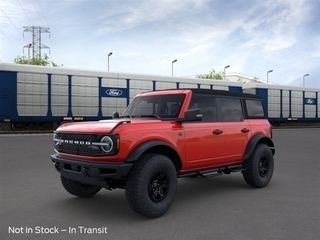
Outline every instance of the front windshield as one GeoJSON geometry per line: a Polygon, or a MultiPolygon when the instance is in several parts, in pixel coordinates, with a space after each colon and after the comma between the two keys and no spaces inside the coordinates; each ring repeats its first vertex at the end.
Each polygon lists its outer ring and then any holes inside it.
{"type": "Polygon", "coordinates": [[[181,107],[185,97],[185,94],[172,94],[170,95],[160,95],[146,96],[136,97],[130,104],[126,110],[123,114],[123,117],[148,117],[171,118],[177,118],[179,114],[181,107]]]}

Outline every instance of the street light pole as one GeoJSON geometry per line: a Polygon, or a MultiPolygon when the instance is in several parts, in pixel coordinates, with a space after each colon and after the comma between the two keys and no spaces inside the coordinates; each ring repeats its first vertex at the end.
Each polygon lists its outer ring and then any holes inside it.
{"type": "Polygon", "coordinates": [[[172,77],[173,75],[173,65],[176,61],[177,63],[177,59],[176,59],[172,61],[172,77]]]}
{"type": "Polygon", "coordinates": [[[110,56],[113,54],[111,51],[108,55],[108,72],[109,70],[109,60],[110,56]]]}
{"type": "Polygon", "coordinates": [[[30,42],[28,45],[28,63],[30,63],[30,49],[32,45],[30,42]]]}
{"type": "Polygon", "coordinates": [[[269,73],[273,72],[273,70],[269,70],[268,72],[267,70],[267,85],[269,82],[269,73]]]}
{"type": "Polygon", "coordinates": [[[305,77],[309,76],[309,74],[305,74],[304,76],[303,74],[303,86],[305,86],[305,77]]]}
{"type": "Polygon", "coordinates": [[[224,75],[223,80],[225,80],[226,76],[226,68],[229,68],[231,66],[229,65],[228,65],[224,67],[224,75]]]}
{"type": "Polygon", "coordinates": [[[24,48],[26,48],[27,46],[28,50],[28,61],[26,62],[30,63],[30,48],[32,47],[32,43],[29,43],[29,44],[23,47],[23,51],[24,53],[24,48]]]}

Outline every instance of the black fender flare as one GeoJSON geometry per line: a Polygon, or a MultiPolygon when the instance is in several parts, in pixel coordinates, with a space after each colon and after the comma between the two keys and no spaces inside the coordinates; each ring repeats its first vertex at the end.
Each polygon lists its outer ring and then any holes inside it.
{"type": "Polygon", "coordinates": [[[263,143],[267,145],[268,145],[271,150],[273,155],[275,154],[275,151],[274,144],[271,138],[265,135],[261,134],[256,134],[258,135],[253,136],[250,140],[246,148],[246,150],[244,156],[243,161],[246,161],[251,155],[255,147],[258,142],[263,143]]]}
{"type": "Polygon", "coordinates": [[[134,162],[145,152],[153,147],[160,146],[165,146],[171,148],[179,158],[180,163],[181,165],[181,157],[180,155],[174,146],[164,141],[160,140],[153,140],[145,142],[144,142],[139,145],[132,151],[131,152],[126,159],[125,162],[130,163],[134,162]]]}

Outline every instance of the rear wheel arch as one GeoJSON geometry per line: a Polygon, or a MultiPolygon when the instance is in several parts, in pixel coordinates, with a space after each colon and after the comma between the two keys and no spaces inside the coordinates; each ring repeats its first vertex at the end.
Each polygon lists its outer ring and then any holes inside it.
{"type": "Polygon", "coordinates": [[[181,169],[182,165],[181,158],[177,150],[173,146],[166,142],[159,140],[151,140],[153,141],[148,141],[140,144],[130,153],[126,159],[126,162],[134,162],[138,160],[143,154],[154,153],[158,153],[167,156],[173,163],[177,171],[181,169]]]}
{"type": "Polygon", "coordinates": [[[256,134],[258,135],[253,136],[250,140],[247,146],[244,157],[244,161],[248,160],[252,154],[254,150],[256,145],[259,144],[263,144],[267,145],[270,149],[273,155],[275,154],[274,144],[272,140],[272,139],[265,135],[261,134],[256,134]]]}

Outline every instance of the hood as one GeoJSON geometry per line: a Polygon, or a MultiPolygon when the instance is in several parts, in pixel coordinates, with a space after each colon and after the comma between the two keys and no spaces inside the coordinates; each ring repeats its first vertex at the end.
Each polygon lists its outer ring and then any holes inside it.
{"type": "Polygon", "coordinates": [[[130,123],[130,120],[126,119],[113,119],[111,120],[94,121],[90,122],[75,122],[65,123],[60,126],[57,130],[58,131],[64,132],[83,133],[111,133],[117,126],[130,123]]]}
{"type": "Polygon", "coordinates": [[[158,119],[138,118],[134,118],[136,119],[130,118],[125,118],[123,119],[116,119],[104,120],[88,122],[74,122],[66,123],[62,124],[58,129],[57,127],[57,131],[65,132],[82,133],[93,133],[91,134],[103,133],[105,134],[110,133],[116,129],[119,126],[123,124],[141,123],[142,121],[143,123],[150,122],[160,122],[162,121],[158,119]]]}

